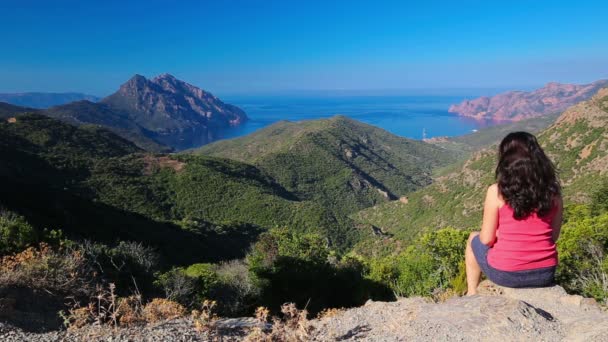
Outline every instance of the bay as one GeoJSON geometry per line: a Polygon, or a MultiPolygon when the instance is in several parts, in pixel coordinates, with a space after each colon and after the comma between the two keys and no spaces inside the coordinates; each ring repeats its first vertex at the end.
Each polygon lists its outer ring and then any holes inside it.
{"type": "Polygon", "coordinates": [[[415,139],[463,135],[495,123],[466,118],[447,112],[450,105],[475,96],[459,96],[429,95],[426,96],[245,96],[225,97],[226,102],[239,106],[247,113],[250,120],[241,125],[222,131],[220,138],[224,139],[237,137],[245,135],[282,120],[295,121],[329,118],[335,115],[343,115],[384,129],[399,136],[415,139]]]}

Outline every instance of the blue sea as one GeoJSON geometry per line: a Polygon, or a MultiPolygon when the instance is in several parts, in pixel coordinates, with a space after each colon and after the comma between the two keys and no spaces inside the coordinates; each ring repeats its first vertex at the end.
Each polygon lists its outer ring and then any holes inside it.
{"type": "Polygon", "coordinates": [[[319,96],[315,97],[299,96],[236,96],[222,98],[227,102],[238,106],[246,112],[250,120],[242,125],[225,131],[222,135],[224,139],[242,136],[253,132],[281,120],[298,121],[332,117],[339,114],[379,127],[399,136],[415,139],[422,139],[424,134],[429,138],[441,136],[455,136],[469,133],[493,123],[460,117],[448,112],[449,105],[461,102],[465,98],[473,98],[477,96],[444,96],[434,95],[432,96],[319,96]]]}

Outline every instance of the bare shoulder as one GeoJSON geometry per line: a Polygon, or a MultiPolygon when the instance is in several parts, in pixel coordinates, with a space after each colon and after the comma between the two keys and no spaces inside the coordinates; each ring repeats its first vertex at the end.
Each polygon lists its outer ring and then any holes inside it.
{"type": "Polygon", "coordinates": [[[497,183],[493,183],[495,184],[492,184],[488,187],[486,196],[487,200],[492,202],[496,204],[497,208],[503,205],[504,201],[501,196],[500,193],[497,183]]]}
{"type": "Polygon", "coordinates": [[[496,183],[492,183],[488,188],[488,193],[494,194],[498,195],[498,184],[496,183]]]}

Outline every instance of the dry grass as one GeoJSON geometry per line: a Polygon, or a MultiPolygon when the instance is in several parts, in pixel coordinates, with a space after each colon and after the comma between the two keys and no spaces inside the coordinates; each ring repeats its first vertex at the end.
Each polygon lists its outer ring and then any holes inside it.
{"type": "Polygon", "coordinates": [[[201,310],[193,310],[191,316],[196,330],[200,332],[211,331],[215,329],[215,323],[218,318],[215,311],[217,305],[217,301],[204,300],[202,304],[201,310]]]}
{"type": "Polygon", "coordinates": [[[260,325],[252,330],[248,336],[246,336],[245,341],[256,342],[285,342],[289,341],[300,342],[309,341],[313,327],[309,323],[307,317],[308,313],[307,310],[298,310],[294,303],[286,303],[280,308],[283,315],[282,319],[275,317],[272,318],[272,328],[269,330],[265,329],[268,319],[269,312],[267,308],[261,307],[256,310],[256,317],[259,321],[260,325]]]}
{"type": "Polygon", "coordinates": [[[163,298],[156,298],[144,305],[141,300],[141,295],[138,293],[128,297],[120,298],[116,296],[114,284],[110,284],[106,287],[99,286],[97,289],[97,294],[87,306],[81,308],[76,301],[73,307],[69,309],[67,313],[63,312],[59,313],[64,318],[64,323],[68,329],[78,329],[93,323],[99,326],[110,326],[114,328],[155,323],[161,321],[183,317],[187,310],[179,303],[163,298]]]}
{"type": "Polygon", "coordinates": [[[333,317],[345,311],[345,309],[341,308],[326,308],[317,314],[317,319],[320,319],[333,317]]]}
{"type": "Polygon", "coordinates": [[[0,287],[25,287],[44,291],[52,295],[89,296],[94,290],[93,284],[95,279],[95,275],[92,269],[88,264],[80,251],[67,249],[53,249],[46,244],[42,243],[37,248],[31,247],[19,253],[3,257],[0,261],[0,287]]]}
{"type": "Polygon", "coordinates": [[[444,289],[432,292],[432,300],[437,303],[442,303],[452,298],[457,297],[461,294],[450,288],[446,289],[444,289]]]}
{"type": "Polygon", "coordinates": [[[137,295],[133,295],[128,297],[120,299],[117,309],[118,321],[121,326],[130,326],[137,325],[145,323],[145,320],[142,314],[143,306],[141,300],[141,296],[137,295]]]}
{"type": "Polygon", "coordinates": [[[186,313],[186,309],[180,304],[176,302],[166,299],[162,298],[155,298],[150,302],[145,305],[142,312],[144,318],[147,323],[155,323],[160,321],[178,318],[184,316],[186,313]]]}

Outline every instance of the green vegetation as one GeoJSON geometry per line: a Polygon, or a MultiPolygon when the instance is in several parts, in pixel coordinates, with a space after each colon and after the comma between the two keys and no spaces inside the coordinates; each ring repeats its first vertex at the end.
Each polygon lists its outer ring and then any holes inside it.
{"type": "Polygon", "coordinates": [[[257,284],[261,290],[260,303],[275,310],[286,302],[294,302],[299,307],[306,307],[312,313],[316,313],[327,307],[348,307],[362,304],[369,298],[390,298],[388,288],[370,279],[364,277],[365,267],[358,259],[346,257],[340,259],[333,254],[321,236],[314,234],[300,234],[284,229],[275,229],[261,235],[247,258],[247,262],[257,284]]]}
{"type": "Polygon", "coordinates": [[[40,115],[25,115],[17,117],[17,123],[0,123],[0,172],[8,182],[0,198],[1,204],[20,213],[42,228],[62,227],[68,234],[110,242],[117,238],[143,242],[156,248],[171,260],[183,263],[221,260],[243,256],[245,251],[262,230],[281,225],[285,225],[306,231],[318,231],[331,240],[336,247],[344,248],[356,241],[358,232],[346,223],[337,222],[327,209],[312,201],[302,201],[257,168],[239,162],[210,157],[186,155],[174,157],[170,156],[143,154],[139,148],[106,130],[93,127],[74,127],[40,115]],[[176,253],[175,246],[183,246],[176,253]]]}
{"type": "Polygon", "coordinates": [[[378,128],[357,122],[342,116],[337,116],[330,119],[298,122],[281,122],[242,138],[217,142],[201,148],[198,152],[208,155],[223,157],[250,163],[267,173],[286,189],[300,198],[313,201],[328,209],[338,222],[348,225],[347,215],[367,207],[392,200],[429,184],[432,170],[455,160],[453,156],[443,149],[418,141],[398,137],[378,128]]]}
{"type": "Polygon", "coordinates": [[[496,144],[505,136],[510,132],[519,131],[525,131],[533,133],[540,132],[548,127],[556,120],[559,115],[557,114],[546,115],[510,123],[505,123],[480,129],[476,132],[460,136],[432,140],[431,143],[442,147],[464,156],[492,145],[496,144]]]}
{"type": "Polygon", "coordinates": [[[557,275],[558,282],[568,290],[588,297],[592,297],[603,303],[608,303],[608,208],[606,198],[608,191],[608,178],[604,177],[592,195],[592,202],[588,205],[572,205],[565,212],[563,225],[560,239],[558,243],[558,250],[560,262],[557,275]]]}
{"type": "MultiPolygon", "coordinates": [[[[433,184],[409,195],[407,204],[399,202],[390,202],[365,209],[350,216],[356,221],[377,227],[405,241],[411,241],[421,233],[448,226],[460,229],[479,229],[483,202],[487,187],[494,182],[494,172],[497,155],[494,147],[474,153],[467,161],[452,165],[438,172],[433,184]]],[[[562,184],[566,204],[589,203],[591,194],[600,180],[601,174],[606,168],[608,137],[606,130],[608,126],[608,115],[600,110],[595,99],[581,103],[563,114],[568,119],[559,121],[538,134],[539,141],[545,150],[556,164],[562,184]]],[[[363,241],[357,249],[364,248],[370,244],[363,241]]]]}
{"type": "Polygon", "coordinates": [[[7,211],[0,211],[0,255],[4,255],[18,252],[37,241],[37,234],[33,227],[21,216],[19,216],[14,213],[7,211]]]}
{"type": "Polygon", "coordinates": [[[464,249],[469,232],[450,228],[444,228],[421,236],[405,250],[395,255],[369,259],[369,278],[380,283],[388,285],[397,296],[428,296],[450,290],[456,293],[462,293],[466,288],[466,276],[464,272],[464,249]]]}
{"type": "MultiPolygon", "coordinates": [[[[85,303],[93,294],[93,283],[107,289],[125,303],[136,303],[133,292],[146,299],[165,297],[173,302],[162,302],[178,311],[208,308],[212,299],[221,315],[236,316],[251,314],[257,306],[266,306],[276,313],[284,302],[293,302],[314,314],[328,308],[359,306],[369,299],[391,300],[398,296],[428,296],[440,301],[465,289],[463,253],[468,232],[479,228],[484,193],[493,180],[496,155],[493,148],[473,153],[468,160],[448,165],[455,158],[443,148],[401,138],[342,117],[299,123],[283,122],[246,137],[213,144],[198,153],[169,155],[147,153],[129,141],[96,126],[72,126],[41,115],[27,114],[0,123],[0,175],[4,181],[0,204],[0,257],[9,255],[0,266],[0,289],[24,285],[45,272],[52,274],[44,285],[67,297],[70,291],[77,291],[76,300],[85,303]]],[[[560,170],[566,201],[565,223],[558,247],[561,256],[557,280],[570,291],[605,301],[608,296],[608,181],[603,173],[606,168],[606,122],[595,102],[587,103],[593,115],[582,114],[557,122],[538,136],[560,170]]],[[[56,302],[63,306],[65,297],[56,297],[56,302]]]]}
{"type": "Polygon", "coordinates": [[[115,133],[123,138],[133,142],[139,147],[148,151],[155,152],[170,152],[172,149],[159,143],[148,137],[145,129],[133,122],[125,112],[116,110],[111,108],[106,104],[90,102],[86,100],[82,100],[59,106],[51,107],[40,112],[40,113],[48,116],[76,126],[93,126],[102,127],[115,133]]]}
{"type": "Polygon", "coordinates": [[[0,119],[5,120],[6,120],[19,114],[30,112],[36,112],[37,110],[33,108],[23,107],[18,106],[3,102],[0,102],[0,119]]]}

